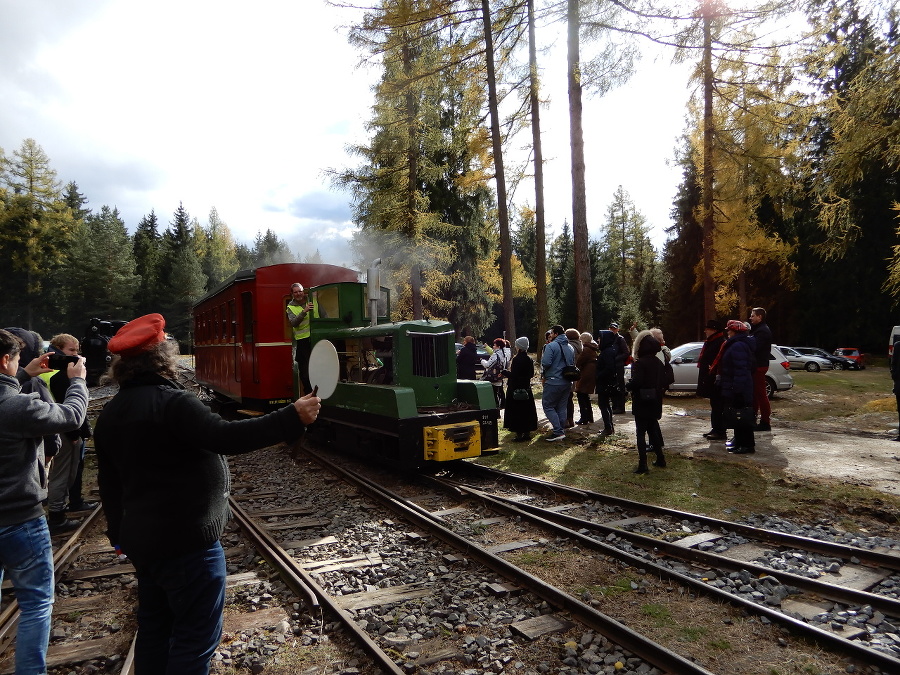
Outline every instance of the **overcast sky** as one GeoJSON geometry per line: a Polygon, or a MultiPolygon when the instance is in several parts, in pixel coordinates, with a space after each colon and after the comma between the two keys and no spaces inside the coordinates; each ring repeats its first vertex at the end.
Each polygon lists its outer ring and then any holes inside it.
{"type": "MultiPolygon", "coordinates": [[[[377,73],[356,68],[358,57],[347,44],[344,27],[354,16],[317,0],[262,0],[252,5],[225,0],[158,0],[150,4],[123,0],[0,0],[0,145],[8,157],[29,137],[43,148],[62,182],[76,181],[94,211],[105,205],[117,207],[131,232],[142,216],[154,209],[164,230],[179,202],[204,225],[213,206],[238,240],[250,244],[257,233],[270,228],[301,254],[318,249],[327,263],[350,264],[346,243],[353,229],[348,196],[333,189],[325,171],[359,164],[344,148],[363,139],[372,101],[371,84],[377,73]]],[[[656,245],[661,246],[681,171],[669,164],[683,128],[688,72],[662,61],[644,63],[632,82],[600,99],[586,98],[584,116],[588,193],[588,224],[595,237],[615,189],[622,184],[653,228],[656,245]]],[[[542,114],[547,188],[547,221],[553,235],[572,217],[564,43],[559,45],[542,75],[551,104],[542,114]]],[[[513,198],[533,204],[534,196],[521,189],[513,198]]]]}

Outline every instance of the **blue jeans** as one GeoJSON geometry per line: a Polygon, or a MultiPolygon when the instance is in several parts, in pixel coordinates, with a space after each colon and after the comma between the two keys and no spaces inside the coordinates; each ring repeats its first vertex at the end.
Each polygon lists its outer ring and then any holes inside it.
{"type": "Polygon", "coordinates": [[[49,642],[52,608],[54,600],[54,570],[51,540],[45,516],[41,516],[21,524],[0,527],[0,582],[2,582],[4,569],[9,575],[21,613],[18,625],[15,650],[15,675],[43,675],[46,671],[46,654],[49,642]]]}
{"type": "Polygon", "coordinates": [[[567,408],[572,385],[568,381],[561,384],[555,384],[545,383],[543,389],[542,402],[542,406],[546,416],[553,428],[553,433],[556,435],[564,433],[564,424],[568,417],[567,408]]]}
{"type": "Polygon", "coordinates": [[[145,561],[130,557],[136,569],[138,581],[138,630],[135,654],[135,672],[139,675],[206,675],[209,671],[210,661],[221,638],[225,592],[226,565],[221,543],[217,542],[207,549],[170,559],[145,561]]]}

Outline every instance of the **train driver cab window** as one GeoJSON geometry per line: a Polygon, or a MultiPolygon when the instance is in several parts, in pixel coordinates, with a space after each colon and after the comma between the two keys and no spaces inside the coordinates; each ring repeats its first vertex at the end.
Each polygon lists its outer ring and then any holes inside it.
{"type": "Polygon", "coordinates": [[[329,286],[312,291],[316,318],[340,318],[339,295],[337,286],[329,286]]]}

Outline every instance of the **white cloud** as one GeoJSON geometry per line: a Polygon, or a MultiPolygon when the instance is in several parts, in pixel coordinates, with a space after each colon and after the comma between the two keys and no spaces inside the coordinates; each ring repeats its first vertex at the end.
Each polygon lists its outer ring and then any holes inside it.
{"type": "MultiPolygon", "coordinates": [[[[325,171],[357,165],[359,159],[347,155],[346,145],[363,140],[371,106],[371,85],[378,73],[357,70],[358,57],[336,26],[351,24],[354,15],[319,1],[264,1],[252,6],[232,1],[164,0],[149,4],[116,0],[63,3],[52,0],[6,3],[0,30],[0,98],[0,145],[9,153],[30,136],[44,148],[63,181],[75,180],[93,208],[116,205],[131,230],[152,209],[165,227],[180,203],[204,224],[213,205],[239,241],[252,242],[257,232],[272,229],[298,252],[318,248],[327,262],[349,262],[346,242],[352,229],[347,195],[333,188],[325,171]]],[[[657,66],[602,100],[585,99],[589,224],[595,233],[616,186],[622,184],[655,228],[665,228],[679,172],[664,165],[681,130],[685,73],[657,66]]],[[[548,222],[557,227],[571,217],[567,114],[564,68],[550,62],[543,73],[552,104],[544,113],[548,222]]],[[[515,198],[534,202],[521,188],[515,198]]]]}

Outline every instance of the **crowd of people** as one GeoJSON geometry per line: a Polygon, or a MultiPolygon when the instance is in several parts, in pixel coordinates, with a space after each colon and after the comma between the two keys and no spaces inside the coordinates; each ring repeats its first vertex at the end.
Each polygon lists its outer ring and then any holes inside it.
{"type": "MultiPolygon", "coordinates": [[[[615,433],[615,415],[624,414],[629,391],[635,424],[638,463],[635,473],[649,472],[648,455],[654,455],[653,467],[666,467],[661,423],[664,393],[674,380],[670,350],[659,327],[638,332],[636,324],[630,327],[630,348],[616,321],[607,329],[593,334],[555,324],[545,333],[545,343],[537,356],[542,387],[541,406],[551,429],[543,440],[557,442],[566,439],[566,429],[595,423],[592,398],[595,394],[603,429],[598,432],[602,437],[615,433]],[[631,376],[626,385],[624,368],[631,364],[631,376]]],[[[710,399],[711,429],[703,435],[710,441],[725,441],[729,454],[755,453],[755,431],[771,431],[770,408],[765,381],[772,343],[772,332],[766,322],[766,309],[757,306],[750,312],[749,323],[734,319],[723,324],[713,318],[704,326],[705,338],[698,362],[698,395],[710,399]],[[733,437],[727,441],[727,429],[734,429],[733,437]]],[[[481,378],[492,383],[499,409],[504,410],[504,428],[515,433],[514,442],[527,441],[538,428],[537,410],[532,387],[536,364],[528,353],[529,339],[522,336],[515,341],[516,352],[513,357],[510,343],[503,338],[495,338],[489,359],[478,359],[475,337],[466,336],[457,358],[457,374],[460,379],[476,379],[478,362],[484,368],[481,378]]]]}
{"type": "MultiPolygon", "coordinates": [[[[135,648],[136,673],[206,674],[221,636],[226,574],[224,553],[219,539],[229,518],[230,476],[225,456],[298,439],[318,415],[321,399],[310,393],[267,415],[239,421],[225,421],[176,381],[177,342],[166,339],[164,317],[152,313],[129,322],[109,341],[108,350],[114,355],[108,376],[120,389],[102,411],[93,430],[99,486],[111,549],[121,552],[135,567],[138,584],[138,630],[135,648]]],[[[44,354],[39,334],[11,327],[0,331],[0,582],[8,577],[20,609],[15,648],[15,675],[46,674],[55,582],[51,535],[71,530],[79,524],[66,516],[74,510],[97,507],[81,498],[79,465],[83,465],[84,439],[93,433],[86,421],[88,395],[85,360],[79,353],[78,340],[67,334],[56,335],[44,354]],[[65,368],[54,368],[53,352],[65,358],[65,368]]],[[[305,307],[305,294],[297,292],[298,305],[305,307]]]]}

